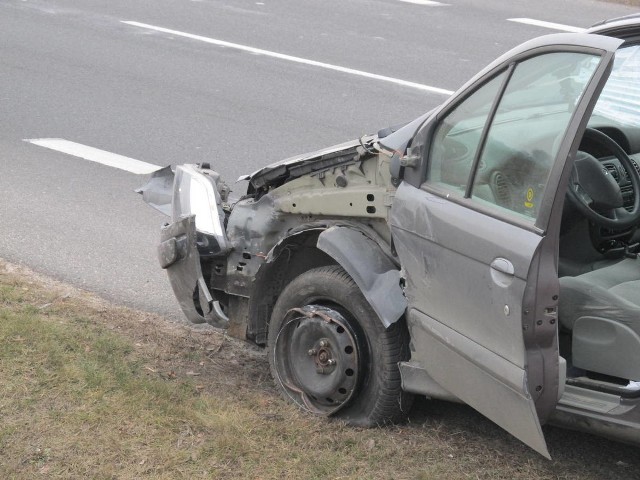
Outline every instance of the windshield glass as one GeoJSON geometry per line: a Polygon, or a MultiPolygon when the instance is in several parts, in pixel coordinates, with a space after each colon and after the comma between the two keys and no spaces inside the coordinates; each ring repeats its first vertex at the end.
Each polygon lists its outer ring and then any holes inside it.
{"type": "Polygon", "coordinates": [[[640,44],[627,47],[617,50],[612,72],[594,109],[594,115],[602,116],[623,124],[639,127],[640,125],[640,44]]]}

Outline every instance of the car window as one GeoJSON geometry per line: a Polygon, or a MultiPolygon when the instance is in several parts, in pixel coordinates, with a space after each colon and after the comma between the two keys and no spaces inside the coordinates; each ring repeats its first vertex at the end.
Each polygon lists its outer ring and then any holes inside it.
{"type": "Polygon", "coordinates": [[[530,219],[535,220],[547,180],[562,138],[573,114],[575,107],[598,64],[599,57],[587,54],[563,52],[538,56],[517,65],[503,95],[488,133],[473,187],[473,198],[477,201],[494,205],[530,219]]]}
{"type": "Polygon", "coordinates": [[[441,121],[434,134],[431,152],[431,162],[429,172],[429,182],[447,186],[455,194],[461,197],[465,191],[472,165],[478,149],[481,135],[492,105],[504,80],[505,73],[502,73],[479,89],[452,111],[441,121]]]}
{"type": "Polygon", "coordinates": [[[530,58],[516,65],[500,99],[499,94],[506,72],[490,81],[446,116],[436,128],[432,143],[427,183],[441,189],[445,188],[449,196],[463,196],[470,193],[473,201],[500,214],[513,215],[534,222],[546,182],[562,138],[580,98],[599,63],[600,57],[590,54],[570,52],[554,52],[530,58]],[[499,102],[494,115],[489,117],[495,101],[499,102]],[[470,174],[477,156],[477,170],[470,174]],[[471,189],[466,188],[471,180],[473,184],[471,189]],[[491,123],[485,133],[486,122],[491,123]]]}

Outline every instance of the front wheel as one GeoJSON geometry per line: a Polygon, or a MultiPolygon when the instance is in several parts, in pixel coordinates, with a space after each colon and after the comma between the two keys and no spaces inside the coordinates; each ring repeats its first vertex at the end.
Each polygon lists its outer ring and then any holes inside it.
{"type": "Polygon", "coordinates": [[[404,420],[412,402],[412,395],[402,391],[398,363],[408,359],[408,333],[402,319],[386,329],[349,275],[339,265],[312,269],[295,278],[283,291],[276,302],[269,326],[268,343],[270,368],[276,384],[285,397],[307,411],[321,415],[332,415],[357,426],[375,426],[404,420]]]}

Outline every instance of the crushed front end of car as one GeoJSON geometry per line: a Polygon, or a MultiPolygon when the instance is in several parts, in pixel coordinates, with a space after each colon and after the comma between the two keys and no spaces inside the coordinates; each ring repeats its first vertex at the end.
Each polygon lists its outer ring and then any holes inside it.
{"type": "Polygon", "coordinates": [[[390,325],[403,315],[406,303],[399,286],[398,261],[390,247],[391,241],[387,220],[395,189],[389,171],[389,156],[376,149],[377,136],[372,135],[316,152],[287,159],[240,178],[248,181],[246,192],[236,200],[231,200],[229,187],[208,164],[177,166],[174,173],[169,166],[154,173],[147,184],[138,190],[148,204],[171,217],[170,222],[162,227],[158,256],[161,267],[167,270],[173,290],[186,317],[193,323],[207,323],[228,329],[229,334],[265,345],[271,312],[280,292],[293,278],[310,269],[338,263],[352,276],[385,325],[390,325]],[[395,292],[391,296],[380,292],[395,292]],[[373,268],[377,275],[370,275],[373,268]]]}

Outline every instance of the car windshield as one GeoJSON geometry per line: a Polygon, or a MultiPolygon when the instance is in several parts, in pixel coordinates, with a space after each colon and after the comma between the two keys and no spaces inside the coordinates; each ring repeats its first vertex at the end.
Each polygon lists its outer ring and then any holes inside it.
{"type": "MultiPolygon", "coordinates": [[[[518,68],[516,73],[509,79],[509,85],[500,101],[500,107],[495,114],[494,125],[524,123],[540,117],[546,117],[549,123],[569,117],[601,58],[594,55],[563,52],[534,56],[518,68]]],[[[503,76],[498,76],[493,80],[494,86],[486,95],[476,95],[469,98],[466,103],[467,119],[459,124],[449,132],[450,136],[464,134],[475,130],[479,133],[483,126],[503,76]]]]}
{"type": "Polygon", "coordinates": [[[622,124],[639,127],[640,125],[640,44],[627,47],[617,50],[612,72],[594,109],[594,115],[608,118],[622,124]]]}
{"type": "Polygon", "coordinates": [[[575,54],[562,52],[548,55],[542,55],[528,61],[529,67],[525,73],[521,71],[512,78],[510,88],[505,93],[501,103],[501,114],[505,114],[515,111],[523,112],[528,110],[529,114],[544,113],[548,114],[555,113],[556,109],[549,110],[549,107],[555,106],[562,110],[567,111],[568,104],[572,104],[579,98],[599,61],[598,57],[587,55],[576,56],[575,54]],[[579,57],[582,61],[571,61],[579,57]]]}

